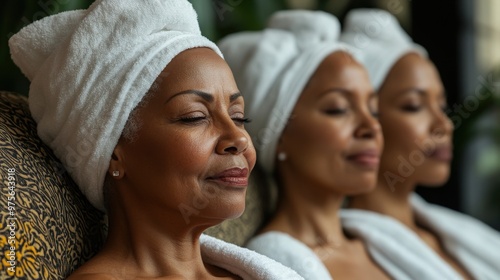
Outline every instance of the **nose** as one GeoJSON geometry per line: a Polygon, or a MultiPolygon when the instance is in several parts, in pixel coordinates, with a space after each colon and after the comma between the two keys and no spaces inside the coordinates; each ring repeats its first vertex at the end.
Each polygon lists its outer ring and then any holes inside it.
{"type": "Polygon", "coordinates": [[[224,126],[222,129],[222,132],[216,147],[216,152],[221,155],[226,154],[239,154],[244,152],[248,149],[249,143],[248,136],[243,129],[237,126],[231,121],[232,124],[224,126]]]}
{"type": "Polygon", "coordinates": [[[452,122],[448,116],[439,108],[435,110],[434,117],[434,121],[431,127],[431,132],[433,136],[438,137],[442,137],[451,135],[454,127],[452,122]]]}
{"type": "Polygon", "coordinates": [[[379,121],[369,112],[365,112],[367,113],[363,113],[361,117],[361,121],[358,126],[355,132],[355,137],[363,139],[372,139],[376,137],[380,132],[381,131],[381,127],[379,121]]]}

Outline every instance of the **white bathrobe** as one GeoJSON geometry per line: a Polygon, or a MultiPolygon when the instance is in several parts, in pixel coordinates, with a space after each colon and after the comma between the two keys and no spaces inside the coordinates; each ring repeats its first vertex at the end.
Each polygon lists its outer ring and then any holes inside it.
{"type": "MultiPolygon", "coordinates": [[[[369,253],[376,263],[391,277],[398,280],[409,279],[460,279],[459,275],[424,244],[416,235],[394,219],[372,212],[360,210],[341,210],[342,222],[345,230],[354,236],[363,240],[369,253]]],[[[250,240],[247,247],[278,261],[293,269],[306,279],[332,279],[328,271],[318,256],[308,247],[300,241],[284,233],[278,232],[268,232],[250,240]]]]}
{"type": "Polygon", "coordinates": [[[441,206],[435,205],[428,203],[419,196],[415,194],[411,198],[411,202],[418,222],[436,233],[442,242],[447,252],[453,257],[476,279],[500,279],[500,233],[474,218],[441,206]]]}
{"type": "MultiPolygon", "coordinates": [[[[395,219],[375,212],[353,209],[341,210],[342,223],[345,230],[363,241],[374,261],[394,279],[463,279],[460,275],[454,270],[428,246],[412,231],[395,219]]],[[[456,259],[475,279],[488,280],[500,279],[500,234],[482,223],[473,218],[440,206],[429,204],[417,195],[413,195],[411,201],[418,221],[429,228],[438,235],[449,254],[456,259]]],[[[276,260],[294,269],[306,279],[331,279],[330,275],[318,256],[303,243],[284,233],[278,232],[268,232],[250,240],[247,247],[276,260]]]]}
{"type": "Polygon", "coordinates": [[[245,280],[298,280],[303,279],[293,270],[267,257],[250,250],[220,240],[207,235],[202,235],[200,239],[202,258],[208,263],[227,270],[245,280]]]}

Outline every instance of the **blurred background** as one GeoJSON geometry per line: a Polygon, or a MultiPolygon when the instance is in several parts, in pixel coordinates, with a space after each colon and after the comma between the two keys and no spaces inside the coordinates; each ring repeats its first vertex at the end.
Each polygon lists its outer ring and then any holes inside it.
{"type": "MultiPolygon", "coordinates": [[[[263,28],[269,16],[275,11],[285,9],[317,9],[326,11],[335,15],[342,21],[346,13],[353,8],[379,8],[389,11],[397,17],[404,28],[415,41],[426,48],[441,74],[448,95],[449,115],[455,124],[454,139],[454,158],[450,180],[443,188],[418,188],[418,192],[428,200],[471,215],[500,230],[500,16],[500,0],[448,0],[436,1],[420,0],[416,1],[406,0],[190,0],[198,13],[202,33],[211,40],[216,41],[229,33],[246,30],[257,30],[263,28]]],[[[0,35],[0,90],[12,91],[27,95],[29,88],[29,82],[11,61],[7,42],[10,37],[24,26],[48,15],[68,10],[87,8],[94,0],[1,0],[0,5],[1,24],[0,35]]]]}

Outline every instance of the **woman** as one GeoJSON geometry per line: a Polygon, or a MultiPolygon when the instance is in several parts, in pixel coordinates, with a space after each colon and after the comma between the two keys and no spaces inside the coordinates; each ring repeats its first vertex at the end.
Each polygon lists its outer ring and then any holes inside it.
{"type": "MultiPolygon", "coordinates": [[[[393,218],[406,227],[408,233],[416,236],[414,247],[427,247],[441,259],[436,264],[453,268],[454,279],[498,279],[500,275],[500,237],[497,232],[472,218],[439,206],[429,204],[412,192],[417,185],[438,186],[446,182],[449,176],[452,153],[452,140],[453,126],[445,112],[447,107],[445,91],[438,72],[422,47],[414,44],[401,28],[394,17],[387,12],[376,10],[361,9],[353,11],[347,16],[343,40],[361,49],[363,54],[363,63],[369,71],[372,82],[379,95],[379,117],[385,141],[385,148],[382,154],[377,188],[372,192],[352,197],[349,204],[353,208],[376,212],[393,218]]],[[[355,226],[367,228],[373,225],[372,230],[377,227],[377,221],[381,216],[360,212],[355,226]]]]}
{"type": "Polygon", "coordinates": [[[204,230],[225,220],[239,216],[243,210],[248,177],[255,164],[255,151],[245,128],[244,103],[228,67],[215,44],[201,36],[193,7],[185,0],[169,1],[104,0],[95,2],[88,10],[67,12],[43,19],[25,28],[10,41],[14,60],[31,80],[30,107],[38,126],[39,135],[56,153],[92,204],[108,214],[110,231],[101,251],[71,275],[69,279],[149,279],[162,277],[177,279],[301,279],[295,272],[254,252],[202,235],[204,230]]]}
{"type": "Polygon", "coordinates": [[[245,32],[231,35],[221,41],[219,45],[234,73],[237,82],[245,96],[248,111],[253,120],[248,128],[258,150],[259,162],[268,175],[279,185],[279,205],[274,215],[258,236],[249,241],[248,247],[290,266],[306,279],[356,279],[361,278],[388,279],[388,275],[370,257],[360,240],[343,232],[338,213],[345,196],[368,192],[372,190],[376,182],[379,157],[382,147],[382,139],[379,125],[376,119],[377,97],[373,92],[366,72],[345,47],[337,42],[340,26],[335,17],[322,12],[298,11],[286,11],[273,14],[266,29],[260,32],[245,32]]]}

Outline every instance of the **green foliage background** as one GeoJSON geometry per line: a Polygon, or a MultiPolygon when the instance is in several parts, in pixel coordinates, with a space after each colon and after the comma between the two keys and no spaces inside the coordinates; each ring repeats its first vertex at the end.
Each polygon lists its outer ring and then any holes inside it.
{"type": "MultiPolygon", "coordinates": [[[[28,93],[29,83],[12,61],[7,43],[9,38],[23,27],[32,22],[40,19],[48,15],[70,10],[87,8],[95,0],[1,0],[0,5],[1,24],[0,35],[0,89],[26,94],[28,93]]],[[[273,0],[190,0],[198,14],[202,34],[215,41],[230,33],[245,30],[257,30],[263,27],[267,19],[274,11],[298,7],[289,3],[301,1],[273,0]]],[[[324,0],[303,0],[304,3],[311,3],[306,8],[326,10],[337,15],[349,7],[377,7],[377,0],[357,0],[353,1],[341,0],[332,1],[324,0]],[[341,3],[332,8],[332,3],[341,3]]]]}

